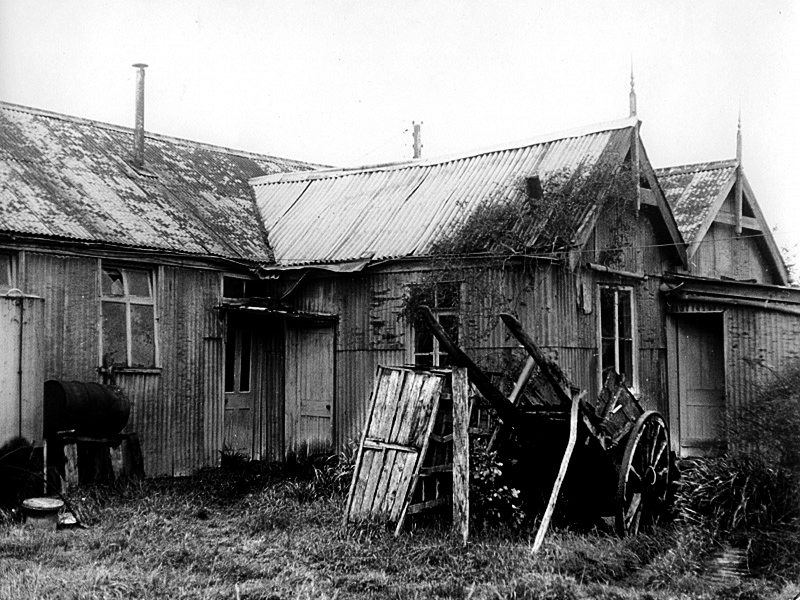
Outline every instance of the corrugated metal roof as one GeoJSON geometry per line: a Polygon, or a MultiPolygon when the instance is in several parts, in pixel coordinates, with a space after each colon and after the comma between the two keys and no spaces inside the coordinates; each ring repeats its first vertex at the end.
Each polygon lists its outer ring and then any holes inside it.
{"type": "Polygon", "coordinates": [[[312,168],[306,163],[249,153],[148,133],[145,142],[145,173],[131,167],[132,129],[0,102],[0,231],[66,240],[104,243],[198,255],[264,261],[272,257],[256,214],[249,178],[271,173],[312,168]]]}
{"type": "MultiPolygon", "coordinates": [[[[304,173],[290,173],[253,179],[257,205],[267,230],[278,265],[337,263],[369,256],[375,260],[426,255],[437,241],[460,225],[485,201],[502,200],[514,192],[522,178],[536,174],[545,181],[550,173],[574,170],[580,166],[591,167],[603,161],[617,165],[624,159],[631,140],[635,119],[627,119],[560,134],[545,136],[510,146],[439,159],[428,159],[351,169],[327,169],[304,173]]],[[[579,217],[584,220],[591,211],[588,207],[579,217]]]]}
{"type": "Polygon", "coordinates": [[[692,245],[714,206],[721,194],[727,194],[735,180],[737,160],[722,161],[701,163],[657,169],[656,174],[669,204],[672,210],[681,233],[686,243],[692,245]]]}

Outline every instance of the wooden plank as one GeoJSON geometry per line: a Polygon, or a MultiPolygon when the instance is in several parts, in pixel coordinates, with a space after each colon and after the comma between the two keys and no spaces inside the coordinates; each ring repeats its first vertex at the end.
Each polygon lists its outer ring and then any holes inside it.
{"type": "Polygon", "coordinates": [[[580,402],[585,393],[583,392],[573,398],[570,416],[570,426],[568,443],[560,465],[559,471],[549,498],[548,504],[535,538],[532,552],[536,553],[542,544],[550,522],[560,491],[577,439],[578,418],[580,402]]]}
{"type": "Polygon", "coordinates": [[[452,436],[453,442],[452,488],[453,496],[452,500],[453,528],[457,535],[460,535],[463,544],[467,543],[469,532],[469,456],[470,452],[469,443],[469,421],[470,417],[468,372],[463,368],[455,368],[452,375],[453,432],[452,436]]]}
{"type": "MultiPolygon", "coordinates": [[[[377,475],[379,479],[375,492],[374,500],[371,510],[372,514],[383,514],[391,511],[391,507],[387,506],[387,502],[396,498],[399,493],[397,487],[396,466],[398,455],[397,450],[386,450],[381,472],[377,475]]],[[[391,390],[388,399],[388,404],[386,408],[384,422],[381,427],[383,437],[388,443],[392,438],[392,430],[404,413],[408,399],[405,393],[409,380],[417,376],[413,372],[405,371],[397,371],[399,375],[396,389],[391,390]]],[[[400,464],[404,463],[401,457],[400,464]]]]}
{"type": "Polygon", "coordinates": [[[422,512],[447,504],[448,500],[445,496],[427,501],[410,505],[407,507],[406,514],[414,514],[422,512]]]}
{"type": "Polygon", "coordinates": [[[529,354],[536,362],[544,376],[563,404],[571,404],[571,398],[558,379],[553,373],[550,367],[550,362],[541,351],[530,336],[526,333],[517,319],[511,315],[506,313],[501,313],[500,317],[513,336],[520,342],[529,354]]]}
{"type": "Polygon", "coordinates": [[[410,405],[416,409],[407,411],[400,427],[397,432],[397,441],[415,445],[421,449],[412,460],[405,460],[402,469],[398,474],[398,488],[402,490],[402,494],[398,492],[390,513],[392,520],[399,520],[406,502],[410,500],[414,477],[422,460],[422,452],[427,440],[422,438],[418,433],[428,425],[423,419],[432,419],[431,414],[424,408],[431,405],[440,392],[442,384],[442,375],[436,375],[416,373],[416,379],[409,393],[410,405]]]}
{"type": "MultiPolygon", "coordinates": [[[[441,380],[437,378],[435,392],[436,392],[432,397],[432,404],[429,411],[426,411],[428,419],[427,425],[423,439],[424,443],[422,449],[415,462],[414,471],[418,473],[422,462],[427,452],[429,444],[430,436],[433,431],[439,406],[439,392],[441,384],[441,380]]],[[[403,503],[403,508],[399,516],[395,531],[395,535],[399,535],[404,523],[410,501],[415,491],[419,481],[419,476],[414,476],[411,481],[409,490],[403,503]]]]}
{"type": "Polygon", "coordinates": [[[364,441],[363,446],[366,449],[389,449],[404,452],[418,452],[419,448],[372,439],[368,439],[364,441]]]}
{"type": "Polygon", "coordinates": [[[346,524],[351,517],[351,513],[355,502],[355,498],[358,498],[358,504],[360,508],[360,502],[366,483],[360,476],[363,463],[364,453],[364,443],[367,437],[372,416],[375,409],[376,402],[375,402],[382,379],[386,376],[386,368],[379,366],[376,370],[372,394],[371,395],[369,412],[363,428],[361,443],[359,447],[349,490],[346,508],[344,512],[344,523],[346,524]]]}
{"type": "Polygon", "coordinates": [[[65,457],[64,468],[65,471],[64,480],[67,487],[67,491],[71,488],[77,487],[79,483],[78,464],[77,443],[69,443],[64,445],[64,453],[65,457]]]}

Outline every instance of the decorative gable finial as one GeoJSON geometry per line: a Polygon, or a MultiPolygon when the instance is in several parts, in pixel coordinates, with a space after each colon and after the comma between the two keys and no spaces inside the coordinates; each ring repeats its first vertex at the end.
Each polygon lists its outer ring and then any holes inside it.
{"type": "Polygon", "coordinates": [[[741,103],[739,106],[738,120],[737,127],[737,141],[736,154],[737,164],[741,167],[742,157],[742,126],[741,103]]]}
{"type": "Polygon", "coordinates": [[[737,129],[736,167],[736,176],[734,192],[734,205],[735,231],[737,235],[742,233],[743,196],[742,185],[742,143],[741,120],[741,104],[740,102],[737,129]]]}
{"type": "Polygon", "coordinates": [[[637,115],[637,102],[635,88],[634,74],[633,65],[633,60],[631,56],[630,86],[629,100],[630,108],[630,116],[633,117],[637,115]]]}

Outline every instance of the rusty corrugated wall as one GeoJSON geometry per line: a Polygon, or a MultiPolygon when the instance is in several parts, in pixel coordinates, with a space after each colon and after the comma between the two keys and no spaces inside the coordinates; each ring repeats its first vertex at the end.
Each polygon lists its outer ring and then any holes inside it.
{"type": "MultiPolygon", "coordinates": [[[[216,464],[221,443],[222,419],[221,403],[222,343],[222,322],[213,307],[220,303],[220,275],[217,271],[177,267],[163,267],[155,271],[157,283],[156,309],[160,369],[123,370],[117,374],[117,382],[131,399],[132,409],[127,430],[139,432],[148,476],[187,474],[205,465],[216,464]]],[[[96,258],[57,255],[41,252],[26,251],[20,262],[20,285],[29,293],[35,293],[45,299],[45,379],[98,381],[100,324],[99,279],[100,261],[96,258]]]]}

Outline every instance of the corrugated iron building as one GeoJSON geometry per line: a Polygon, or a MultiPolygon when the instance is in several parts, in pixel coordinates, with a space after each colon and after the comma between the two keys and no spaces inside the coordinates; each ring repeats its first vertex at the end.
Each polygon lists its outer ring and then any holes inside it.
{"type": "Polygon", "coordinates": [[[225,316],[217,308],[222,302],[224,276],[250,278],[256,265],[273,260],[264,230],[260,227],[248,179],[280,171],[311,168],[305,163],[248,153],[152,134],[146,135],[143,165],[131,161],[133,133],[131,129],[0,102],[0,293],[15,287],[44,299],[44,377],[48,379],[98,381],[111,373],[133,403],[128,430],[140,433],[147,475],[185,474],[203,466],[217,464],[225,437],[225,346],[227,331],[225,316]]]}
{"type": "MultiPolygon", "coordinates": [[[[795,362],[800,346],[800,293],[786,287],[786,269],[737,160],[653,171],[639,136],[639,122],[634,118],[463,155],[352,169],[333,169],[259,177],[252,182],[277,263],[264,269],[287,311],[333,317],[314,326],[327,329],[334,350],[331,364],[316,363],[336,385],[333,404],[327,404],[330,427],[325,435],[302,428],[305,406],[313,404],[287,382],[275,390],[274,404],[300,414],[300,424],[275,432],[269,455],[304,451],[316,436],[331,437],[338,447],[359,435],[377,365],[445,361],[435,342],[415,329],[407,309],[415,289],[426,288],[431,303],[430,282],[458,298],[435,311],[473,357],[489,368],[509,369],[520,353],[495,316],[502,311],[511,311],[577,384],[596,394],[604,367],[611,366],[624,373],[646,407],[660,410],[672,424],[674,450],[685,456],[718,450],[724,417],[746,403],[769,372],[795,362]],[[523,194],[540,211],[524,220],[524,251],[497,248],[467,257],[443,257],[442,251],[458,232],[475,234],[474,219],[489,218],[491,208],[523,194]],[[621,213],[600,193],[569,205],[568,237],[547,204],[537,203],[537,185],[552,193],[551,181],[597,170],[629,178],[628,205],[621,213]]],[[[288,350],[294,345],[287,333],[274,330],[274,346],[288,350]]],[[[300,324],[283,318],[287,332],[300,324]]]]}
{"type": "MultiPolygon", "coordinates": [[[[333,364],[321,365],[336,383],[336,395],[330,410],[330,434],[338,447],[359,435],[377,365],[444,361],[434,342],[416,330],[406,308],[415,286],[454,286],[457,301],[434,308],[441,319],[454,318],[460,343],[483,364],[501,371],[517,362],[521,354],[496,317],[501,310],[516,313],[526,328],[578,384],[596,393],[604,366],[622,369],[649,407],[667,410],[665,305],[659,291],[665,269],[683,267],[683,241],[639,139],[637,119],[628,119],[463,155],[360,168],[282,174],[253,179],[256,198],[277,262],[265,269],[288,310],[337,317],[326,325],[335,348],[333,364]],[[531,206],[529,216],[515,224],[525,250],[510,253],[498,247],[465,257],[442,256],[442,245],[492,210],[520,198],[531,206]],[[533,198],[537,184],[552,192],[551,182],[568,182],[598,171],[606,177],[595,192],[570,205],[567,215],[533,198]],[[628,191],[623,209],[602,197],[612,180],[628,191]],[[621,321],[617,330],[601,332],[599,314],[621,321]],[[640,162],[632,164],[630,151],[636,144],[640,162]]],[[[301,428],[284,431],[283,446],[274,446],[270,452],[302,452],[315,435],[301,428]]],[[[303,399],[288,385],[274,402],[304,414],[303,399]]],[[[285,337],[276,342],[288,349],[293,344],[285,337]]]]}

